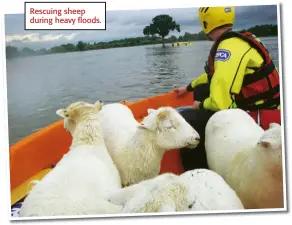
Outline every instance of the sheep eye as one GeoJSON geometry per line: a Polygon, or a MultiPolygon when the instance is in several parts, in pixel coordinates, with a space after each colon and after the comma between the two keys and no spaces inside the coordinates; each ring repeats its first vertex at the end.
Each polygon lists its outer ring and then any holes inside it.
{"type": "Polygon", "coordinates": [[[173,126],[169,126],[171,127],[167,127],[167,129],[173,132],[177,129],[173,126]]]}
{"type": "Polygon", "coordinates": [[[193,204],[191,204],[187,207],[190,209],[192,208],[193,204]]]}

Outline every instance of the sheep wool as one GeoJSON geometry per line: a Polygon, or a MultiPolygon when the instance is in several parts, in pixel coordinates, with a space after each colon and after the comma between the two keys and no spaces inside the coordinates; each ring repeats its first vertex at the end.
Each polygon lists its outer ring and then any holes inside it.
{"type": "Polygon", "coordinates": [[[102,107],[103,103],[99,101],[95,104],[91,104],[83,102],[72,103],[67,109],[61,109],[57,111],[58,115],[64,118],[64,128],[71,133],[73,138],[71,147],[68,153],[64,155],[51,172],[46,175],[43,179],[34,186],[25,199],[20,210],[20,216],[25,217],[38,216],[36,217],[49,216],[68,216],[85,215],[108,214],[117,213],[121,211],[121,207],[110,203],[105,198],[110,191],[121,188],[121,183],[118,171],[111,159],[106,149],[100,128],[98,113],[102,107]]]}
{"type": "Polygon", "coordinates": [[[238,210],[243,210],[244,207],[240,199],[236,193],[225,181],[221,176],[213,171],[206,169],[195,169],[186,172],[180,175],[181,182],[185,184],[188,190],[188,194],[187,198],[189,202],[188,203],[188,211],[223,210],[233,211],[238,210]]]}
{"type": "Polygon", "coordinates": [[[100,119],[105,142],[108,150],[119,171],[123,186],[128,186],[144,180],[152,178],[158,175],[160,170],[161,161],[165,152],[172,149],[181,148],[187,146],[194,149],[199,143],[199,135],[184,119],[176,110],[170,107],[162,107],[156,110],[152,109],[147,110],[149,113],[140,124],[136,121],[130,109],[126,106],[119,103],[112,103],[104,106],[100,112],[100,119]]]}
{"type": "Polygon", "coordinates": [[[198,169],[194,170],[188,171],[179,176],[170,173],[166,173],[123,189],[111,194],[109,198],[109,201],[115,204],[123,206],[122,213],[139,213],[162,212],[202,211],[203,210],[240,210],[244,209],[240,200],[233,189],[225,182],[223,178],[214,172],[206,169],[198,169]]]}
{"type": "Polygon", "coordinates": [[[277,124],[272,123],[269,128],[262,136],[257,144],[251,148],[247,148],[237,153],[229,165],[226,180],[233,188],[237,192],[246,208],[251,209],[274,208],[284,208],[283,178],[282,157],[281,132],[281,126],[277,124]]]}
{"type": "Polygon", "coordinates": [[[226,173],[227,167],[230,163],[236,153],[240,151],[243,148],[249,148],[255,145],[258,141],[261,136],[264,132],[262,128],[256,124],[254,120],[244,111],[240,109],[229,109],[227,110],[222,110],[215,113],[209,120],[206,126],[205,133],[205,146],[208,164],[210,169],[218,173],[224,178],[226,173]]]}
{"type": "Polygon", "coordinates": [[[283,189],[282,158],[282,150],[281,127],[279,124],[271,123],[269,129],[265,131],[259,126],[255,122],[246,112],[240,109],[229,109],[220,111],[214,114],[210,119],[206,128],[206,152],[209,165],[211,169],[221,175],[224,179],[237,194],[241,200],[246,209],[276,208],[280,208],[284,207],[283,189]]]}
{"type": "Polygon", "coordinates": [[[156,178],[149,179],[122,189],[115,192],[110,195],[109,200],[111,202],[123,206],[122,213],[137,213],[160,212],[166,212],[183,211],[187,203],[187,189],[185,185],[181,183],[178,176],[170,173],[166,173],[155,177],[156,178]]]}

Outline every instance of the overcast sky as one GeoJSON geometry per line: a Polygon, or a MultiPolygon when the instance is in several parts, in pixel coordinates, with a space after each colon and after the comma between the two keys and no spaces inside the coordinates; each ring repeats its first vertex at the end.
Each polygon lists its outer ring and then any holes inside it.
{"type": "MultiPolygon", "coordinates": [[[[107,31],[73,31],[75,30],[65,31],[24,31],[24,14],[9,14],[5,15],[5,22],[6,44],[13,45],[19,47],[28,47],[36,49],[53,47],[62,44],[71,43],[75,44],[80,40],[87,42],[95,41],[97,42],[132,37],[143,36],[143,28],[150,23],[153,17],[159,14],[169,14],[181,27],[181,33],[175,32],[169,34],[177,36],[182,35],[186,32],[197,33],[201,30],[197,15],[198,8],[187,8],[183,9],[170,9],[148,10],[111,11],[107,12],[107,31]]],[[[268,24],[277,24],[277,6],[275,5],[267,6],[240,6],[236,7],[236,14],[235,29],[241,29],[248,28],[255,25],[268,24]]]]}

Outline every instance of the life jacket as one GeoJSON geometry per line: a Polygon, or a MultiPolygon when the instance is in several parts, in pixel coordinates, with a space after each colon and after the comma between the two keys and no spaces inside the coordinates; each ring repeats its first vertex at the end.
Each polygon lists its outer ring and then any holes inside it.
{"type": "Polygon", "coordinates": [[[281,124],[281,114],[280,110],[276,109],[270,110],[272,109],[267,110],[261,109],[262,110],[252,111],[248,112],[248,113],[255,121],[255,122],[265,130],[269,129],[269,127],[270,123],[274,123],[281,124]]]}
{"type": "Polygon", "coordinates": [[[233,37],[237,37],[249,43],[251,47],[255,48],[259,52],[262,57],[264,61],[260,68],[250,68],[255,70],[255,72],[245,75],[240,93],[231,93],[231,87],[230,90],[230,95],[234,97],[233,101],[234,101],[238,108],[248,111],[253,111],[263,109],[276,109],[280,104],[279,74],[272,60],[268,51],[265,47],[260,41],[256,40],[256,36],[249,32],[240,33],[231,31],[227,31],[226,33],[222,34],[218,40],[214,43],[210,51],[209,57],[205,67],[205,71],[208,75],[209,85],[214,73],[214,59],[219,45],[223,40],[228,39],[233,37]],[[254,104],[259,101],[262,100],[264,102],[259,105],[254,104]]]}

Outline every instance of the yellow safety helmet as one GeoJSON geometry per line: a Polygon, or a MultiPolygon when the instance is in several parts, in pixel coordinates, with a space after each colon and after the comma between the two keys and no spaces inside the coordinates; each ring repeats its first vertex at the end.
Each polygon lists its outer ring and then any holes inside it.
{"type": "Polygon", "coordinates": [[[213,29],[217,28],[224,25],[233,25],[235,17],[235,11],[234,7],[230,6],[225,6],[227,7],[200,7],[198,13],[198,14],[203,32],[206,34],[210,33],[213,29]]]}

